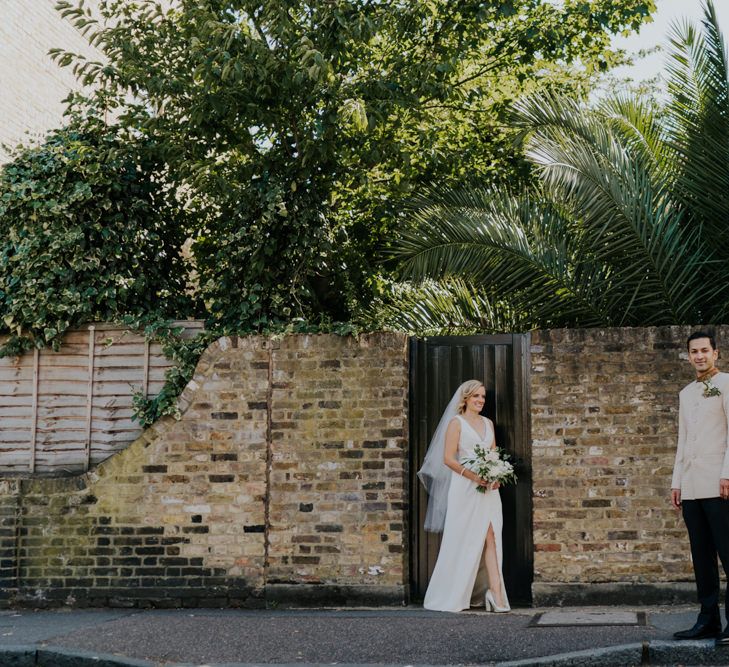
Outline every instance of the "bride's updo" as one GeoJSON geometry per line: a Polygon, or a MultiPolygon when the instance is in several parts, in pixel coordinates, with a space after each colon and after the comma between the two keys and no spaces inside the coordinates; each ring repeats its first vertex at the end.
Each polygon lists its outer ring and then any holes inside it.
{"type": "Polygon", "coordinates": [[[461,395],[457,410],[458,410],[458,414],[463,414],[466,409],[466,402],[478,389],[484,386],[483,383],[477,380],[471,380],[464,383],[461,387],[461,395]]]}

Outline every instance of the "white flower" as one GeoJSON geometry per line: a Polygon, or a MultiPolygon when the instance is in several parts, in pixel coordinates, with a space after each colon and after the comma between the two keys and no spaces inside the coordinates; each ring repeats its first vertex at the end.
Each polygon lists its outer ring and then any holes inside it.
{"type": "MultiPolygon", "coordinates": [[[[505,454],[496,448],[490,449],[485,449],[477,444],[474,448],[474,457],[462,461],[463,465],[475,473],[480,477],[491,482],[498,482],[501,484],[511,483],[516,481],[516,477],[513,466],[504,458],[505,454]]],[[[476,490],[482,493],[486,491],[486,487],[479,485],[476,490]]]]}

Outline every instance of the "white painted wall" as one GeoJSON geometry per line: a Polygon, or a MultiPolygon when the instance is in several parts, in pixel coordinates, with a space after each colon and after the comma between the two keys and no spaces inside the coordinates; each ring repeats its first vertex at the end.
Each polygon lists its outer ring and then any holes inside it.
{"type": "MultiPolygon", "coordinates": [[[[60,48],[83,54],[95,60],[100,59],[100,53],[92,47],[68,20],[63,19],[55,9],[56,0],[0,0],[0,144],[14,145],[42,136],[47,130],[62,124],[64,107],[62,101],[71,90],[80,87],[70,68],[61,68],[47,55],[50,48],[60,48]]],[[[8,161],[7,151],[0,145],[0,163],[8,161]]],[[[86,0],[86,7],[96,7],[96,0],[86,0]]]]}

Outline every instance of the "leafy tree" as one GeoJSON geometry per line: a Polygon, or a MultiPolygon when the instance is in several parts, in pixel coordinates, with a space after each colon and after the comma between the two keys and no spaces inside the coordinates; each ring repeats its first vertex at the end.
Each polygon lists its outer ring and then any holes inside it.
{"type": "Polygon", "coordinates": [[[725,48],[712,2],[706,2],[702,31],[688,24],[676,27],[672,40],[669,98],[662,111],[628,96],[609,99],[595,110],[563,96],[542,94],[523,99],[515,108],[513,122],[523,132],[526,155],[539,172],[539,185],[526,195],[507,188],[438,193],[422,199],[413,212],[415,228],[405,233],[399,247],[403,276],[427,281],[420,312],[429,312],[429,319],[406,316],[405,328],[436,328],[447,319],[446,329],[498,328],[500,312],[528,327],[673,324],[722,321],[729,313],[729,83],[725,48]],[[450,299],[443,295],[449,283],[441,283],[437,301],[428,295],[433,280],[459,281],[459,291],[450,299]],[[497,314],[484,323],[485,302],[497,314]]]}
{"type": "Polygon", "coordinates": [[[129,314],[143,315],[152,311],[173,316],[185,316],[194,304],[185,294],[186,269],[178,251],[186,235],[174,200],[160,178],[159,165],[146,160],[131,136],[123,139],[94,116],[75,119],[67,128],[51,132],[40,146],[18,149],[0,173],[0,330],[11,335],[0,349],[0,355],[17,354],[30,347],[56,344],[67,328],[89,321],[110,321],[129,314]]]}
{"type": "Polygon", "coordinates": [[[73,54],[56,51],[60,63],[73,64],[78,75],[98,87],[94,102],[108,109],[115,122],[145,138],[168,167],[164,175],[195,220],[193,251],[202,295],[214,322],[227,328],[250,329],[296,317],[344,319],[353,317],[380,289],[380,253],[401,223],[401,203],[431,181],[452,184],[523,172],[524,165],[502,120],[511,100],[524,92],[545,88],[583,90],[593,73],[620,61],[608,44],[613,32],[635,30],[654,8],[653,0],[566,0],[558,4],[541,0],[265,0],[179,0],[166,8],[151,0],[101,0],[101,23],[81,6],[65,0],[57,5],[107,55],[107,63],[93,63],[73,54]]]}

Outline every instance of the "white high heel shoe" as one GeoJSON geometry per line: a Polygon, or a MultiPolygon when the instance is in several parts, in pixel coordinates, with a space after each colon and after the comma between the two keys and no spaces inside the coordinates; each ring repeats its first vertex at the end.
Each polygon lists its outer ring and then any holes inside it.
{"type": "Polygon", "coordinates": [[[497,613],[504,613],[510,611],[510,606],[503,607],[499,607],[496,603],[494,598],[490,590],[487,590],[485,597],[485,605],[487,611],[491,611],[497,613]]]}

